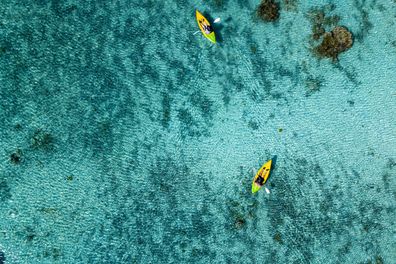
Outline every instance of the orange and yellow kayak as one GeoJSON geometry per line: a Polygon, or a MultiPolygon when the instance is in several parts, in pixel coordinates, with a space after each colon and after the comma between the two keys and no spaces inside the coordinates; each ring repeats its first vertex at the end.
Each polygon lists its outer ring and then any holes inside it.
{"type": "Polygon", "coordinates": [[[268,161],[258,170],[258,171],[255,176],[252,183],[252,193],[255,193],[261,189],[261,188],[266,182],[270,174],[271,167],[272,163],[272,159],[268,161]]]}
{"type": "Polygon", "coordinates": [[[203,35],[213,43],[216,43],[216,39],[215,34],[212,27],[207,19],[197,10],[196,11],[196,17],[198,25],[203,35]]]}

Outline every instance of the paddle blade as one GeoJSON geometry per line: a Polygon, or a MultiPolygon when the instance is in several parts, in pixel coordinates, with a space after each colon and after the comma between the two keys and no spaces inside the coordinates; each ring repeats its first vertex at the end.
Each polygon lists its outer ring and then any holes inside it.
{"type": "Polygon", "coordinates": [[[264,187],[267,194],[270,194],[270,190],[266,187],[264,187]]]}
{"type": "Polygon", "coordinates": [[[214,21],[214,23],[220,23],[221,21],[221,19],[220,18],[216,18],[214,21]]]}

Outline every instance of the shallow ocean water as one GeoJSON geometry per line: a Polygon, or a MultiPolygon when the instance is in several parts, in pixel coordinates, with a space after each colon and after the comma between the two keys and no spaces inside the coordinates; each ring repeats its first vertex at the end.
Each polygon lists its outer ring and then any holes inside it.
{"type": "Polygon", "coordinates": [[[396,106],[396,1],[278,1],[281,9],[279,21],[265,24],[254,13],[260,1],[209,0],[205,1],[30,1],[24,2],[9,0],[0,4],[0,263],[395,263],[396,255],[396,106]],[[318,58],[311,50],[321,42],[311,41],[312,23],[310,15],[314,9],[324,10],[326,16],[340,16],[338,24],[346,26],[354,35],[354,45],[336,60],[318,58]],[[252,171],[275,155],[277,160],[267,185],[272,194],[261,191],[254,195],[250,193],[252,171]],[[212,45],[200,34],[196,34],[195,8],[211,18],[221,17],[222,23],[214,25],[220,43],[212,45]]]}

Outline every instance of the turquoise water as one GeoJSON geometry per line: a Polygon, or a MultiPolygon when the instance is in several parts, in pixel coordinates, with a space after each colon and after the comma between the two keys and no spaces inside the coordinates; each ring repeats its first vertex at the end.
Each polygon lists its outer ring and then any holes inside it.
{"type": "Polygon", "coordinates": [[[396,106],[396,1],[279,1],[281,10],[279,21],[265,24],[254,14],[259,1],[208,0],[204,1],[10,1],[1,2],[0,9],[0,263],[395,263],[396,255],[396,106]],[[339,56],[339,60],[319,59],[311,50],[321,42],[313,42],[311,14],[313,9],[322,9],[327,16],[340,16],[339,24],[347,27],[355,36],[352,48],[339,56]],[[275,155],[276,162],[267,186],[272,193],[250,194],[252,172],[275,155]],[[195,8],[212,18],[221,17],[222,22],[214,26],[220,43],[212,45],[200,34],[196,34],[195,8]]]}

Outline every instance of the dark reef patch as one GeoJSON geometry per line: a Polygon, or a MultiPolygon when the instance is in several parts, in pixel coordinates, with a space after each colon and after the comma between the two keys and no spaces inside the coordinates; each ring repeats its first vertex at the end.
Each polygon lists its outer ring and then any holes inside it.
{"type": "MultiPolygon", "coordinates": [[[[361,26],[359,31],[355,33],[355,37],[357,41],[362,42],[365,37],[369,34],[369,32],[373,27],[373,25],[369,19],[369,15],[367,10],[372,10],[374,6],[366,6],[367,2],[366,0],[354,0],[353,4],[356,8],[358,10],[359,14],[354,16],[356,19],[358,24],[361,26]]],[[[371,4],[375,3],[374,2],[373,0],[371,4]]]]}
{"type": "Polygon", "coordinates": [[[391,45],[394,49],[395,52],[396,50],[396,40],[395,40],[390,43],[391,45]]]}
{"type": "Polygon", "coordinates": [[[23,128],[22,124],[18,123],[17,122],[14,126],[14,129],[17,131],[21,131],[23,128]]]}
{"type": "Polygon", "coordinates": [[[32,147],[36,149],[51,150],[54,148],[54,138],[51,133],[48,132],[42,129],[36,129],[30,140],[31,144],[31,148],[32,147]]]}
{"type": "Polygon", "coordinates": [[[251,53],[256,54],[257,52],[257,45],[253,44],[252,45],[251,43],[250,48],[251,53]]]}
{"type": "MultiPolygon", "coordinates": [[[[352,242],[350,241],[348,241],[338,249],[338,255],[340,256],[344,256],[349,253],[352,247],[352,242]]],[[[337,259],[340,260],[340,259],[341,258],[337,259]]]]}
{"type": "Polygon", "coordinates": [[[0,264],[5,264],[6,259],[5,256],[4,252],[0,250],[0,264]]]}
{"type": "Polygon", "coordinates": [[[251,120],[248,122],[248,126],[253,130],[258,130],[259,128],[259,124],[255,121],[251,120]]]}
{"type": "Polygon", "coordinates": [[[380,255],[377,255],[375,258],[375,264],[384,264],[385,263],[380,255]]]}
{"type": "MultiPolygon", "coordinates": [[[[395,169],[396,165],[396,163],[394,159],[392,158],[388,158],[387,163],[386,161],[385,169],[382,173],[382,181],[386,191],[390,191],[392,186],[395,184],[391,182],[394,181],[394,173],[391,171],[395,169]]],[[[396,197],[396,193],[394,190],[393,193],[396,197]]]]}
{"type": "Polygon", "coordinates": [[[69,5],[62,5],[62,2],[54,1],[52,1],[50,6],[51,8],[52,14],[56,15],[59,18],[63,18],[77,11],[77,6],[73,4],[69,5]]]}
{"type": "Polygon", "coordinates": [[[190,96],[190,100],[189,100],[193,106],[199,110],[200,110],[201,114],[205,119],[206,121],[210,122],[213,118],[214,113],[213,112],[213,102],[205,95],[202,92],[198,91],[194,91],[190,96]]]}
{"type": "Polygon", "coordinates": [[[172,100],[168,92],[163,92],[162,95],[162,114],[161,123],[164,128],[168,128],[169,127],[169,123],[171,119],[171,104],[172,100]]]}
{"type": "MultiPolygon", "coordinates": [[[[257,211],[260,206],[260,203],[257,197],[251,194],[250,184],[248,184],[249,180],[246,176],[246,172],[241,166],[239,174],[242,179],[243,179],[242,184],[243,188],[239,189],[239,190],[235,187],[233,197],[227,199],[226,209],[228,221],[227,220],[226,229],[233,233],[243,230],[251,229],[253,230],[257,224],[257,211]]],[[[241,233],[237,232],[236,234],[240,237],[245,240],[245,243],[249,244],[252,242],[243,237],[245,232],[241,233]]]]}
{"type": "Polygon", "coordinates": [[[246,225],[251,225],[256,217],[256,212],[259,202],[254,198],[249,198],[246,196],[240,200],[235,199],[231,199],[227,204],[229,215],[230,220],[227,229],[231,228],[232,229],[237,230],[248,227],[246,225]]]}
{"type": "Polygon", "coordinates": [[[354,87],[358,87],[361,83],[361,82],[358,77],[356,71],[353,67],[344,67],[339,63],[335,63],[337,64],[333,64],[333,68],[334,67],[342,72],[348,80],[354,84],[354,87]]]}
{"type": "Polygon", "coordinates": [[[337,25],[340,20],[340,17],[336,15],[332,15],[330,16],[325,14],[325,13],[333,11],[335,7],[332,5],[328,6],[327,6],[320,9],[315,8],[310,10],[307,16],[309,19],[312,25],[312,31],[311,36],[313,40],[318,40],[324,35],[326,31],[329,31],[329,29],[337,25]]]}
{"type": "Polygon", "coordinates": [[[63,255],[62,250],[56,247],[51,247],[46,249],[45,249],[42,254],[42,257],[45,258],[49,258],[53,260],[54,261],[58,261],[63,255]]]}
{"type": "Polygon", "coordinates": [[[18,149],[10,155],[10,162],[16,165],[21,163],[22,161],[23,154],[21,149],[18,149]]]}
{"type": "Polygon", "coordinates": [[[222,92],[222,96],[223,104],[226,106],[228,106],[231,100],[230,91],[227,87],[228,86],[223,86],[222,92]]]}
{"type": "Polygon", "coordinates": [[[101,121],[92,122],[93,128],[92,126],[93,133],[91,130],[90,135],[87,135],[86,142],[86,146],[92,149],[94,156],[103,155],[103,153],[109,154],[112,153],[115,139],[113,133],[113,123],[109,120],[99,120],[101,121]]]}
{"type": "Polygon", "coordinates": [[[257,14],[259,18],[266,22],[272,22],[276,21],[279,17],[279,4],[272,0],[262,0],[257,9],[257,14]]]}
{"type": "Polygon", "coordinates": [[[273,238],[273,240],[281,244],[283,244],[282,236],[280,232],[277,231],[274,235],[273,238]]]}
{"type": "Polygon", "coordinates": [[[181,124],[181,134],[184,139],[187,136],[194,137],[198,137],[202,135],[202,133],[199,128],[197,123],[195,123],[194,119],[190,111],[186,108],[182,108],[178,110],[178,112],[177,116],[181,124]]]}
{"type": "Polygon", "coordinates": [[[7,180],[3,178],[0,178],[0,201],[3,202],[11,198],[11,189],[8,184],[7,180]]]}
{"type": "Polygon", "coordinates": [[[27,226],[21,234],[26,242],[32,242],[37,236],[36,232],[35,231],[31,226],[27,226]]]}
{"type": "Polygon", "coordinates": [[[0,56],[1,56],[7,52],[7,48],[3,46],[0,46],[0,56]]]}
{"type": "Polygon", "coordinates": [[[322,86],[322,80],[319,78],[310,77],[305,80],[305,86],[307,87],[307,91],[305,95],[306,97],[310,96],[316,92],[320,91],[320,89],[322,86]]]}

